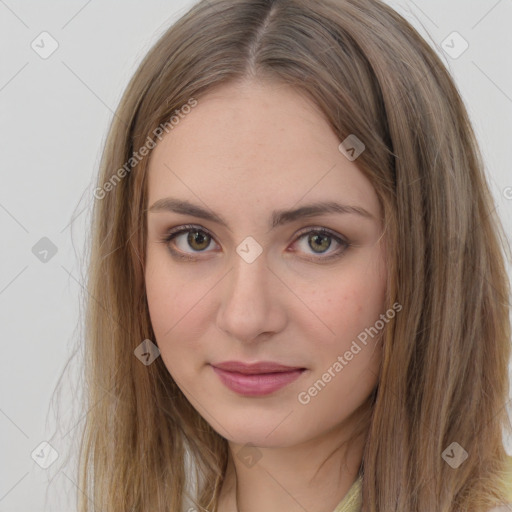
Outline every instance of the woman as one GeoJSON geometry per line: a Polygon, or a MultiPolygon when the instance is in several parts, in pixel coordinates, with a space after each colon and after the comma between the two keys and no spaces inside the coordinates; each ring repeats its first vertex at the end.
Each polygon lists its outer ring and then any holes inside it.
{"type": "Polygon", "coordinates": [[[377,0],[207,0],[198,3],[162,36],[140,66],[125,93],[110,130],[95,195],[86,344],[90,410],[83,436],[80,510],[130,511],[261,511],[488,511],[512,501],[512,466],[501,435],[511,427],[505,406],[509,399],[508,364],[510,358],[509,287],[500,244],[501,229],[484,176],[482,161],[465,107],[449,75],[434,51],[401,16],[377,0]]]}

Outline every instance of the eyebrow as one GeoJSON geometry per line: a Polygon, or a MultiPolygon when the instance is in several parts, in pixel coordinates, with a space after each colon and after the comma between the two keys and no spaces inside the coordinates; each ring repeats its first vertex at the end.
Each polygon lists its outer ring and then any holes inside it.
{"type": "MultiPolygon", "coordinates": [[[[359,215],[366,218],[375,220],[374,216],[365,209],[359,206],[341,204],[333,201],[327,201],[308,204],[298,208],[289,210],[274,210],[270,224],[272,229],[285,224],[290,223],[302,218],[312,217],[330,213],[359,215]]],[[[217,223],[229,229],[228,223],[218,214],[191,203],[188,201],[168,197],[157,200],[148,210],[150,212],[160,212],[167,211],[197,217],[217,223]]]]}

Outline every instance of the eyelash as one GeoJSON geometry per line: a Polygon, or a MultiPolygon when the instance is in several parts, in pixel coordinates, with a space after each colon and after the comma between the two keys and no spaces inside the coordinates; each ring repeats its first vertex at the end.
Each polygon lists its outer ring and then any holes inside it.
{"type": "MultiPolygon", "coordinates": [[[[340,250],[335,251],[335,253],[328,256],[322,256],[307,258],[313,260],[329,261],[340,258],[344,255],[347,249],[353,245],[351,243],[338,236],[331,231],[324,228],[313,228],[309,227],[299,232],[294,242],[295,243],[306,235],[313,233],[319,235],[326,236],[333,239],[343,247],[340,253],[340,250]]],[[[167,245],[171,253],[176,257],[182,260],[191,261],[197,259],[197,258],[176,250],[170,247],[170,243],[178,236],[185,233],[189,233],[195,231],[206,234],[211,239],[215,241],[215,238],[210,234],[208,230],[196,225],[184,225],[170,230],[161,240],[161,242],[167,245]]],[[[207,251],[195,251],[199,254],[207,251]]]]}

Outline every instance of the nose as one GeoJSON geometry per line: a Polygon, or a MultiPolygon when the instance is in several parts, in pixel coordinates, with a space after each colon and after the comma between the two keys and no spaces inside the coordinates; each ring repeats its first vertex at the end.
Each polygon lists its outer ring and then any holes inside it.
{"type": "Polygon", "coordinates": [[[241,342],[248,343],[276,333],[283,329],[287,321],[284,285],[269,266],[265,251],[250,264],[235,252],[233,259],[233,267],[226,276],[220,292],[220,303],[217,318],[217,326],[231,337],[241,342]]]}

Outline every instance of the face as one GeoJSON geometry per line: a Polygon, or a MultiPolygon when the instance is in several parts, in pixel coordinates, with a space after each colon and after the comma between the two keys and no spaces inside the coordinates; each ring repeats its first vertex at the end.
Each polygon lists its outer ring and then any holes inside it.
{"type": "Polygon", "coordinates": [[[198,100],[198,105],[169,132],[153,151],[148,172],[148,233],[145,279],[151,321],[164,365],[192,405],[220,435],[235,443],[259,446],[289,446],[311,440],[340,426],[364,402],[377,383],[380,354],[378,327],[384,323],[386,279],[380,205],[374,189],[355,164],[339,151],[340,142],[314,104],[287,86],[253,83],[225,85],[198,100]],[[343,205],[330,211],[304,207],[329,203],[343,205]],[[235,361],[247,366],[218,366],[235,361]]]}

